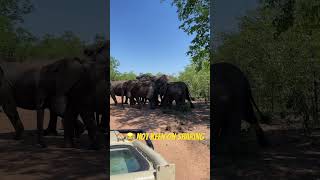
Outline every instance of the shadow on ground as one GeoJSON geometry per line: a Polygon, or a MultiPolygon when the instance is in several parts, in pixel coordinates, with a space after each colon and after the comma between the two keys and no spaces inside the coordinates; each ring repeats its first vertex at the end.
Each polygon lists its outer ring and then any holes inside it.
{"type": "Polygon", "coordinates": [[[195,103],[195,108],[190,112],[182,112],[171,110],[164,113],[162,109],[158,108],[154,110],[150,109],[146,106],[141,109],[134,107],[130,107],[126,104],[123,109],[120,105],[116,106],[111,104],[111,110],[110,114],[117,119],[117,124],[130,127],[136,127],[147,130],[161,128],[165,128],[168,124],[169,120],[171,122],[173,121],[179,124],[186,125],[192,127],[196,125],[205,125],[206,127],[210,127],[210,121],[209,117],[210,111],[210,107],[208,104],[200,103],[195,103]]]}
{"type": "Polygon", "coordinates": [[[271,144],[268,148],[264,149],[257,146],[256,142],[252,139],[242,143],[243,151],[237,159],[232,159],[231,156],[219,154],[216,158],[212,159],[214,167],[213,166],[214,179],[219,180],[232,180],[236,179],[245,180],[266,180],[275,179],[279,180],[283,179],[302,180],[300,179],[316,180],[320,180],[320,129],[315,131],[312,139],[303,137],[302,135],[302,131],[298,130],[272,130],[265,133],[269,139],[271,144]]]}
{"type": "MultiPolygon", "coordinates": [[[[18,141],[12,139],[14,133],[0,133],[0,173],[1,179],[38,179],[42,180],[69,179],[107,179],[106,173],[107,171],[107,157],[106,155],[107,151],[105,146],[97,151],[86,149],[89,142],[87,135],[82,135],[81,138],[76,141],[76,148],[63,148],[63,136],[53,136],[45,137],[48,147],[49,148],[41,148],[35,145],[36,140],[35,131],[25,131],[23,139],[18,141]]],[[[101,143],[105,142],[102,134],[100,137],[101,143]]]]}

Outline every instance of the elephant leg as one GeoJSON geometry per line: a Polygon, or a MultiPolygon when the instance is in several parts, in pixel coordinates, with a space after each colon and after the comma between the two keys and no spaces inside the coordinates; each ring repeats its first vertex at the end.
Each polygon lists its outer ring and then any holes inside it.
{"type": "Polygon", "coordinates": [[[52,135],[56,136],[58,134],[56,129],[57,123],[57,119],[58,117],[56,113],[50,110],[50,117],[49,124],[47,128],[44,132],[45,137],[47,135],[52,135]]]}
{"type": "Polygon", "coordinates": [[[80,134],[81,136],[85,130],[85,125],[78,119],[76,119],[74,126],[75,126],[74,133],[75,131],[75,136],[76,138],[80,138],[80,134]]]}
{"type": "Polygon", "coordinates": [[[149,99],[149,108],[151,109],[155,109],[155,107],[154,103],[152,99],[149,99]]]}
{"type": "Polygon", "coordinates": [[[46,147],[46,143],[44,142],[43,135],[43,129],[44,113],[44,109],[40,109],[42,110],[37,110],[37,130],[38,144],[42,147],[46,147]]]}
{"type": "Polygon", "coordinates": [[[121,105],[123,109],[124,107],[124,99],[122,94],[121,96],[121,105]]]}
{"type": "Polygon", "coordinates": [[[111,94],[111,96],[115,104],[116,106],[117,104],[117,100],[115,94],[111,94]]]}
{"type": "Polygon", "coordinates": [[[64,129],[64,141],[65,147],[70,148],[70,147],[74,147],[74,143],[73,139],[74,135],[74,126],[76,119],[78,115],[78,111],[77,111],[73,108],[72,108],[70,104],[68,104],[66,109],[65,114],[63,121],[64,129]]]}
{"type": "Polygon", "coordinates": [[[194,108],[194,106],[191,99],[190,94],[188,89],[187,91],[186,98],[190,104],[190,107],[193,108],[194,108]]]}
{"type": "Polygon", "coordinates": [[[11,122],[15,130],[15,134],[16,132],[14,139],[18,140],[21,139],[24,129],[24,127],[21,121],[15,105],[14,103],[10,103],[3,105],[3,109],[5,113],[11,122]]]}
{"type": "Polygon", "coordinates": [[[128,104],[128,97],[126,96],[124,104],[128,104]]]}
{"type": "Polygon", "coordinates": [[[135,101],[133,97],[130,97],[130,106],[133,106],[135,103],[135,101]]]}
{"type": "Polygon", "coordinates": [[[137,99],[137,102],[140,109],[142,109],[142,105],[141,98],[139,97],[135,98],[137,99]]]}
{"type": "Polygon", "coordinates": [[[241,127],[241,123],[240,114],[236,112],[233,112],[227,116],[228,120],[222,129],[222,134],[224,136],[225,135],[228,150],[231,154],[231,156],[235,158],[238,157],[238,153],[240,152],[240,139],[241,127]],[[223,134],[223,133],[227,133],[225,134],[223,134]],[[224,131],[226,132],[223,132],[224,131]]]}
{"type": "Polygon", "coordinates": [[[107,125],[109,125],[107,117],[108,117],[108,114],[106,110],[105,110],[102,112],[101,125],[103,132],[108,131],[109,130],[109,126],[107,125]]]}
{"type": "Polygon", "coordinates": [[[95,118],[97,126],[99,126],[100,122],[99,113],[97,112],[93,113],[95,114],[95,118]]]}
{"type": "Polygon", "coordinates": [[[221,136],[222,126],[221,124],[222,118],[219,114],[215,113],[215,115],[213,123],[213,132],[212,136],[214,137],[212,137],[213,141],[212,139],[213,145],[213,154],[216,155],[217,155],[218,152],[219,144],[221,144],[221,136]]]}
{"type": "Polygon", "coordinates": [[[184,103],[185,105],[184,98],[182,97],[178,97],[178,99],[176,101],[177,108],[180,110],[182,110],[184,103]]]}
{"type": "Polygon", "coordinates": [[[248,114],[246,119],[245,119],[255,130],[258,142],[260,146],[265,147],[269,145],[268,140],[267,140],[261,127],[259,124],[258,120],[255,115],[253,109],[253,108],[250,102],[249,101],[248,108],[248,114]]]}
{"type": "Polygon", "coordinates": [[[89,137],[91,141],[91,144],[90,149],[93,149],[98,150],[99,148],[99,144],[97,138],[97,127],[93,118],[94,117],[94,113],[92,112],[81,112],[80,114],[87,128],[89,137]]]}

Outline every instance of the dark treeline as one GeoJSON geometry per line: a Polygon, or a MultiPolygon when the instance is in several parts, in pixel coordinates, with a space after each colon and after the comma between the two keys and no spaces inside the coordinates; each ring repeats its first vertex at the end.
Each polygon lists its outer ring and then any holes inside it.
{"type": "Polygon", "coordinates": [[[320,30],[320,2],[316,0],[283,0],[279,1],[267,0],[262,0],[256,10],[248,12],[246,16],[242,17],[239,24],[239,31],[235,33],[223,33],[215,35],[216,44],[221,44],[214,50],[213,57],[215,62],[229,62],[238,66],[247,74],[251,83],[255,98],[259,106],[266,112],[273,116],[279,115],[283,118],[287,114],[293,111],[304,115],[305,119],[310,116],[313,118],[313,122],[318,122],[319,99],[320,55],[320,30]]]}
{"type": "Polygon", "coordinates": [[[23,2],[15,0],[11,1],[4,0],[0,0],[0,60],[13,61],[38,60],[45,59],[53,59],[65,57],[78,57],[83,55],[83,49],[88,46],[99,45],[105,40],[104,36],[97,34],[94,38],[94,44],[89,44],[81,40],[73,31],[67,31],[59,35],[47,34],[41,37],[36,36],[26,29],[21,27],[24,16],[32,12],[34,8],[31,1],[23,1],[23,2]]]}

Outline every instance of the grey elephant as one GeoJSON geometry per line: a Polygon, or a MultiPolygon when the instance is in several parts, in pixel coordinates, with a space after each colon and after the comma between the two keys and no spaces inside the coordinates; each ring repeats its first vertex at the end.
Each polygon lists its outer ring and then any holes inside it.
{"type": "Polygon", "coordinates": [[[249,82],[243,72],[237,67],[228,63],[217,63],[211,65],[211,74],[213,87],[211,89],[211,98],[213,115],[211,124],[213,125],[212,141],[213,145],[214,153],[217,153],[217,151],[222,144],[227,145],[228,149],[235,153],[239,151],[240,146],[240,142],[241,120],[245,120],[255,128],[258,140],[258,141],[262,147],[268,144],[263,131],[254,113],[253,104],[261,116],[263,116],[255,103],[253,99],[249,82]]]}
{"type": "Polygon", "coordinates": [[[146,99],[149,101],[149,105],[151,109],[155,108],[155,85],[153,81],[144,81],[130,80],[126,82],[127,90],[127,95],[129,99],[130,97],[130,102],[136,100],[140,108],[142,108],[143,102],[141,101],[141,97],[142,99],[146,99]]]}
{"type": "MultiPolygon", "coordinates": [[[[39,88],[40,81],[49,83],[55,83],[55,76],[49,76],[47,77],[43,76],[45,69],[41,68],[45,65],[41,64],[36,66],[31,66],[27,64],[17,63],[12,62],[10,63],[2,62],[0,65],[4,70],[5,80],[3,86],[1,86],[1,90],[0,94],[1,98],[1,104],[3,107],[4,111],[10,120],[16,132],[15,138],[20,139],[24,129],[19,116],[16,108],[19,107],[30,110],[37,110],[37,115],[38,137],[38,141],[40,145],[45,146],[45,144],[42,140],[42,132],[44,109],[46,108],[50,108],[50,119],[55,118],[55,122],[58,115],[63,116],[66,106],[66,96],[57,96],[53,89],[56,87],[44,89],[39,88]]],[[[77,120],[75,126],[80,123],[81,126],[83,124],[77,120]]]]}
{"type": "MultiPolygon", "coordinates": [[[[42,91],[50,94],[42,96],[67,97],[67,103],[64,116],[64,135],[66,147],[73,147],[73,136],[74,126],[77,116],[81,115],[88,131],[89,137],[91,141],[91,147],[95,149],[99,147],[97,140],[97,128],[96,121],[94,121],[94,114],[96,111],[96,104],[95,99],[97,83],[103,80],[106,75],[106,69],[101,67],[101,65],[95,62],[86,62],[76,58],[72,59],[63,59],[54,63],[47,65],[43,68],[43,73],[42,77],[54,77],[51,82],[47,80],[40,81],[39,87],[46,90],[51,89],[51,91],[42,91]]],[[[38,104],[43,104],[44,99],[40,96],[38,99],[38,104]]],[[[42,121],[37,123],[42,125],[42,121]]]]}
{"type": "MultiPolygon", "coordinates": [[[[37,118],[43,118],[43,112],[46,107],[50,109],[50,118],[57,118],[57,116],[63,116],[64,105],[59,102],[63,102],[63,97],[44,97],[43,105],[41,107],[45,108],[40,110],[38,107],[37,100],[38,95],[47,93],[39,91],[38,85],[40,80],[41,68],[44,64],[37,64],[10,62],[2,62],[0,65],[3,69],[4,73],[4,79],[0,94],[1,98],[1,104],[5,113],[10,120],[16,132],[15,139],[20,139],[24,130],[24,128],[17,111],[17,107],[29,110],[37,110],[37,118]]],[[[77,128],[78,129],[83,126],[81,122],[76,122],[78,123],[77,128]]],[[[42,129],[41,132],[37,132],[42,134],[42,129]]],[[[80,132],[76,133],[80,135],[80,132]]]]}
{"type": "MultiPolygon", "coordinates": [[[[156,87],[155,92],[156,96],[159,96],[160,98],[160,102],[164,101],[163,100],[167,85],[169,80],[167,75],[162,75],[154,79],[155,85],[156,87]]],[[[158,97],[156,98],[156,102],[157,106],[159,104],[158,97]]]]}
{"type": "MultiPolygon", "coordinates": [[[[96,113],[95,117],[97,125],[100,125],[103,131],[107,131],[109,129],[108,114],[108,109],[109,99],[107,93],[110,90],[107,82],[108,74],[108,69],[107,69],[109,58],[108,54],[109,49],[109,45],[104,45],[93,54],[95,54],[90,61],[82,61],[76,58],[72,60],[62,60],[58,63],[47,66],[46,77],[51,76],[57,76],[54,79],[54,83],[48,83],[45,81],[41,84],[43,88],[54,88],[51,84],[55,84],[55,95],[62,94],[68,97],[68,105],[66,109],[66,118],[70,118],[67,122],[68,128],[73,129],[72,122],[77,114],[82,115],[88,130],[92,143],[92,147],[97,147],[95,139],[95,123],[91,123],[92,117],[94,120],[94,113],[96,113]],[[68,74],[72,74],[68,80],[67,79],[63,80],[62,77],[68,74]],[[65,85],[65,84],[69,87],[62,91],[60,87],[65,85]],[[100,124],[99,121],[99,115],[102,115],[100,124]]],[[[72,134],[68,133],[65,137],[66,143],[72,146],[73,142],[72,134]]],[[[50,129],[55,129],[55,126],[49,126],[50,129]]]]}
{"type": "Polygon", "coordinates": [[[182,107],[180,106],[184,104],[185,104],[185,100],[188,100],[189,103],[191,108],[194,108],[194,106],[191,100],[191,98],[188,87],[184,82],[169,82],[164,86],[162,91],[164,91],[163,99],[161,103],[161,106],[164,107],[170,107],[172,106],[172,102],[175,101],[178,108],[182,107]]]}
{"type": "Polygon", "coordinates": [[[136,77],[136,79],[140,81],[153,81],[158,77],[148,74],[142,74],[136,77]]]}
{"type": "Polygon", "coordinates": [[[111,81],[110,83],[111,85],[110,90],[110,94],[112,98],[116,105],[118,104],[116,97],[117,96],[121,96],[121,103],[123,107],[123,104],[127,104],[128,102],[128,97],[126,96],[127,92],[126,81],[111,81]],[[125,102],[122,100],[124,100],[124,96],[126,97],[125,102]]]}
{"type": "MultiPolygon", "coordinates": [[[[160,102],[159,101],[159,95],[161,101],[163,100],[163,96],[165,92],[165,88],[168,82],[168,78],[167,75],[155,76],[147,74],[143,74],[138,76],[137,75],[136,79],[141,82],[146,82],[150,81],[154,82],[155,87],[154,92],[154,105],[157,106],[158,106],[160,102]]],[[[139,100],[145,104],[147,100],[148,99],[143,98],[139,98],[141,99],[139,100]]]]}

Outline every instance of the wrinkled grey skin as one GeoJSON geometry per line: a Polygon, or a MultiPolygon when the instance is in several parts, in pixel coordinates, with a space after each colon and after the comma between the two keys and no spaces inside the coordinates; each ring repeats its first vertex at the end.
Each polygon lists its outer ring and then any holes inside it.
{"type": "Polygon", "coordinates": [[[26,63],[6,62],[2,62],[1,66],[4,70],[4,74],[5,80],[1,90],[0,96],[2,96],[2,103],[5,114],[7,115],[15,129],[16,133],[15,139],[20,139],[22,135],[24,129],[17,111],[17,107],[18,107],[30,110],[40,110],[37,113],[37,118],[43,118],[42,112],[46,108],[50,108],[50,118],[57,118],[58,115],[63,117],[63,113],[65,106],[63,102],[64,97],[42,97],[45,99],[42,106],[44,109],[39,109],[39,105],[37,102],[38,95],[43,94],[47,94],[44,92],[40,92],[38,86],[41,74],[41,64],[33,65],[33,66],[26,63]]]}
{"type": "Polygon", "coordinates": [[[140,81],[153,81],[158,77],[147,74],[142,74],[136,77],[136,79],[140,81]]]}
{"type": "Polygon", "coordinates": [[[129,99],[130,97],[130,102],[136,100],[141,109],[143,104],[143,102],[141,101],[141,97],[142,99],[146,99],[149,101],[149,105],[151,109],[155,108],[155,83],[152,81],[144,81],[130,80],[126,82],[127,90],[127,95],[129,99]]]}
{"type": "Polygon", "coordinates": [[[166,107],[171,107],[173,101],[175,101],[177,106],[177,107],[181,107],[181,105],[185,104],[185,100],[188,100],[191,108],[194,108],[194,106],[192,103],[191,98],[188,87],[187,86],[184,82],[169,82],[171,83],[167,83],[165,87],[164,86],[165,91],[163,99],[161,103],[161,106],[166,107]]]}
{"type": "Polygon", "coordinates": [[[5,68],[3,64],[0,65],[1,71],[1,77],[0,82],[1,80],[0,93],[0,105],[2,105],[3,109],[3,110],[8,117],[12,124],[15,130],[16,134],[14,138],[16,139],[20,139],[24,130],[24,128],[19,116],[16,108],[16,104],[13,93],[11,90],[12,85],[8,81],[6,78],[5,68]]]}
{"type": "Polygon", "coordinates": [[[118,101],[117,103],[116,96],[121,96],[121,102],[123,107],[123,104],[127,104],[128,102],[128,97],[126,95],[127,93],[127,88],[125,82],[127,81],[111,81],[110,83],[111,85],[110,90],[110,94],[112,98],[116,105],[117,105],[118,101]],[[125,102],[123,102],[123,97],[126,96],[126,98],[125,102]]]}
{"type": "MultiPolygon", "coordinates": [[[[50,123],[52,122],[56,122],[57,115],[63,116],[67,107],[68,95],[59,92],[64,91],[68,89],[58,88],[58,86],[56,77],[62,77],[57,75],[58,70],[50,76],[46,76],[47,69],[40,66],[28,66],[28,64],[14,63],[1,63],[1,67],[4,67],[5,83],[1,86],[0,93],[1,101],[4,111],[14,126],[16,133],[15,139],[19,139],[20,138],[24,129],[18,114],[16,107],[32,110],[37,110],[38,143],[45,148],[45,144],[42,139],[44,108],[50,108],[50,118],[51,120],[49,124],[56,126],[56,123],[50,123]],[[42,88],[46,86],[40,88],[40,84],[49,84],[48,88],[42,88]]],[[[78,76],[73,76],[72,69],[64,78],[66,79],[74,77],[79,78],[78,76]]],[[[85,113],[81,113],[82,119],[87,119],[88,115],[85,113]]],[[[62,87],[69,84],[58,84],[62,87]]],[[[106,70],[106,68],[100,65],[101,69],[106,70]]],[[[103,76],[108,77],[105,73],[103,76]]],[[[107,113],[103,113],[105,117],[107,113]]],[[[102,118],[106,120],[106,117],[102,118]]]]}
{"type": "Polygon", "coordinates": [[[96,84],[95,101],[95,108],[96,116],[95,118],[98,126],[104,131],[108,131],[108,125],[107,127],[108,121],[108,108],[107,110],[108,104],[108,94],[107,96],[108,91],[108,87],[106,81],[102,80],[96,84]],[[101,121],[100,118],[100,114],[101,116],[101,121]]]}
{"type": "MultiPolygon", "coordinates": [[[[159,95],[162,103],[163,99],[167,86],[168,82],[168,77],[166,75],[162,75],[162,76],[155,78],[154,83],[155,81],[156,91],[157,92],[155,92],[158,97],[159,95]]],[[[158,100],[158,98],[156,99],[158,100]]],[[[156,102],[158,103],[158,101],[156,102]]]]}
{"type": "MultiPolygon", "coordinates": [[[[63,59],[51,64],[44,67],[44,73],[43,77],[55,77],[51,80],[54,82],[46,81],[40,81],[40,85],[39,85],[41,89],[52,89],[50,96],[55,96],[59,97],[63,96],[67,97],[67,103],[65,111],[64,120],[64,125],[65,147],[73,147],[73,138],[74,124],[77,117],[80,114],[87,128],[92,148],[98,148],[97,135],[96,137],[97,128],[96,121],[94,121],[94,113],[96,110],[96,99],[95,99],[97,83],[103,80],[105,74],[100,72],[105,70],[96,63],[92,62],[82,62],[77,59],[63,59]]],[[[39,97],[39,104],[43,104],[43,99],[39,97]]],[[[42,124],[41,121],[37,123],[42,124]]]]}
{"type": "MultiPolygon", "coordinates": [[[[107,115],[108,113],[108,109],[109,99],[107,95],[108,89],[107,77],[108,75],[107,63],[109,63],[109,41],[101,47],[101,48],[90,54],[91,61],[87,62],[83,62],[75,59],[72,61],[62,61],[58,64],[52,65],[47,67],[50,71],[50,76],[55,76],[56,92],[56,94],[63,94],[68,97],[68,105],[66,111],[68,122],[68,131],[73,130],[73,123],[71,123],[78,114],[82,115],[88,130],[92,143],[92,148],[97,148],[98,145],[96,139],[96,124],[92,123],[92,119],[96,118],[96,123],[104,130],[109,130],[109,124],[107,115]],[[63,79],[63,75],[69,75],[72,74],[69,79],[63,79]],[[100,124],[99,121],[99,115],[102,115],[100,124]],[[63,91],[61,87],[67,87],[63,91]],[[94,113],[96,113],[96,117],[94,117],[94,113]]],[[[66,146],[73,146],[73,139],[72,134],[69,133],[65,136],[66,146]]],[[[54,126],[49,128],[55,129],[57,127],[54,126]]],[[[84,54],[89,53],[87,49],[84,54]]],[[[50,84],[46,85],[50,88],[50,84]]]]}
{"type": "MultiPolygon", "coordinates": [[[[154,92],[154,104],[156,107],[159,103],[159,97],[157,96],[160,96],[161,101],[163,100],[163,96],[165,92],[166,86],[168,82],[168,77],[166,75],[162,75],[158,77],[154,76],[151,76],[147,74],[143,74],[141,75],[136,77],[136,79],[140,82],[146,82],[150,81],[154,82],[155,87],[154,92]]],[[[143,98],[141,98],[140,101],[143,101],[141,102],[145,103],[147,99],[143,98]]]]}
{"type": "Polygon", "coordinates": [[[261,114],[252,97],[250,85],[248,80],[241,70],[235,66],[227,63],[211,64],[211,70],[210,74],[213,79],[213,86],[211,89],[211,99],[213,111],[213,122],[210,123],[213,125],[213,139],[212,137],[215,152],[222,144],[227,145],[228,149],[234,152],[234,154],[239,151],[240,145],[241,120],[245,120],[255,128],[258,140],[261,146],[265,146],[267,143],[263,132],[254,113],[253,104],[261,115],[261,114]]]}

